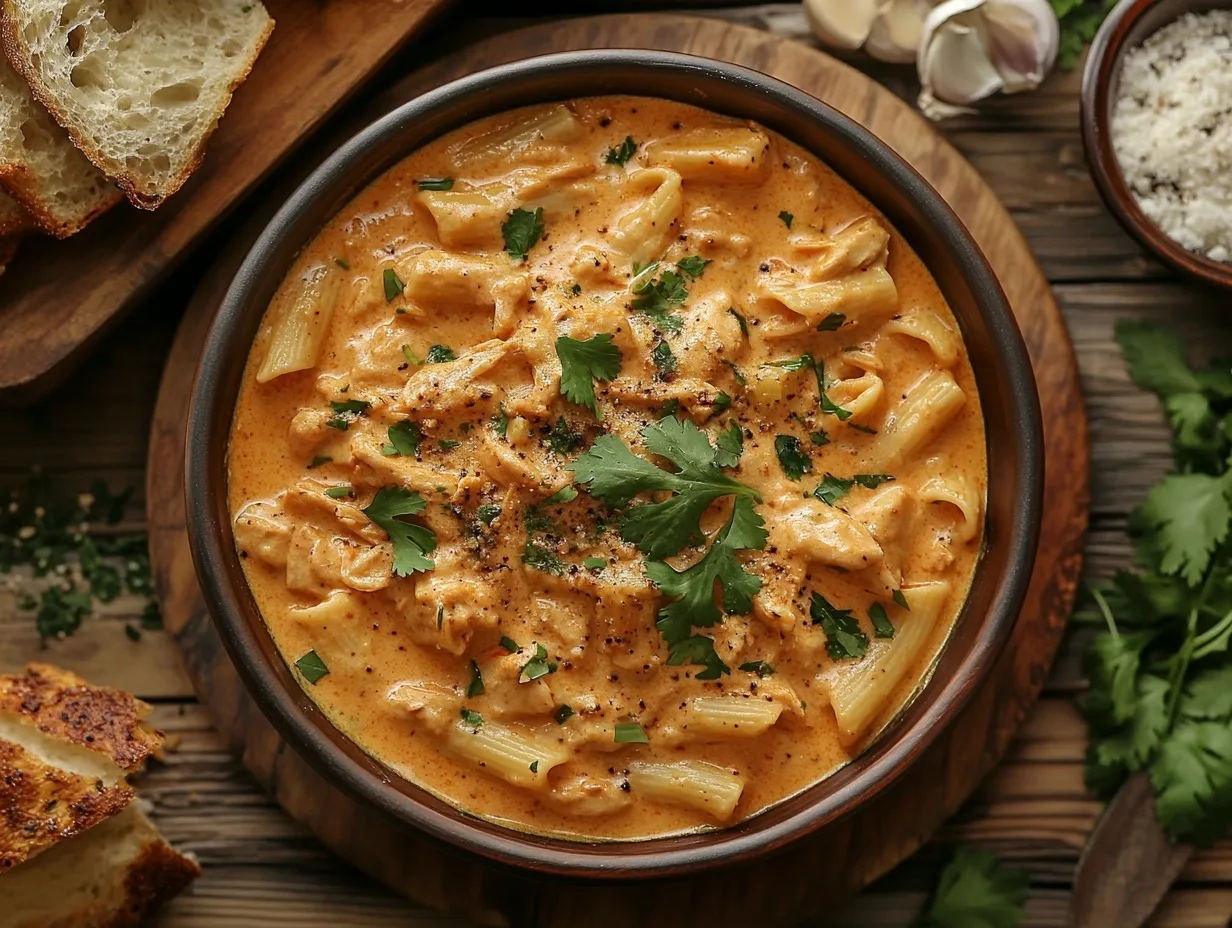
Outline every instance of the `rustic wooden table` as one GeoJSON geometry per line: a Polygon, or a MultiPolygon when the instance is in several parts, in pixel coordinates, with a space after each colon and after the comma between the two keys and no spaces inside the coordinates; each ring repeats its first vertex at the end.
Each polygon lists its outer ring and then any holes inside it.
{"type": "MultiPolygon", "coordinates": [[[[981,171],[1028,237],[1066,314],[1080,362],[1091,423],[1094,498],[1087,554],[1088,576],[1105,576],[1130,559],[1125,516],[1170,464],[1168,434],[1158,403],[1129,384],[1110,333],[1117,317],[1142,317],[1174,325],[1201,355],[1232,348],[1232,333],[1216,312],[1228,300],[1182,282],[1139,250],[1102,207],[1086,171],[1078,129],[1077,73],[1061,73],[1037,92],[994,102],[979,115],[946,122],[944,134],[981,171]]],[[[124,631],[141,603],[121,600],[101,609],[71,638],[41,646],[30,613],[18,610],[14,592],[0,588],[0,673],[14,671],[32,658],[59,662],[96,681],[130,689],[155,705],[154,722],[178,740],[178,747],[144,777],[140,786],[170,840],[198,855],[206,871],[191,893],[175,901],[155,923],[168,928],[215,928],[252,925],[463,926],[464,922],[415,907],[341,863],[291,820],[249,779],[202,711],[168,641],[157,631],[132,642],[124,631]]],[[[1082,789],[1081,763],[1086,733],[1073,699],[1082,689],[1077,636],[1070,637],[1038,706],[999,770],[930,845],[851,903],[831,924],[856,926],[908,926],[952,843],[961,839],[985,846],[1032,874],[1026,926],[1063,926],[1076,859],[1100,808],[1082,789]]],[[[42,467],[68,490],[85,489],[94,478],[138,489],[126,514],[129,528],[142,525],[147,431],[163,358],[202,263],[181,270],[157,298],[107,339],[96,356],[45,401],[30,409],[1,411],[0,490],[23,487],[31,468],[42,467]]],[[[1232,915],[1232,842],[1195,855],[1152,924],[1156,928],[1224,928],[1232,915]]],[[[440,24],[395,63],[393,74],[471,40],[528,22],[459,14],[440,24]]],[[[702,12],[809,41],[798,3],[702,12]]],[[[854,63],[906,98],[916,94],[913,70],[856,59],[854,63]]]]}

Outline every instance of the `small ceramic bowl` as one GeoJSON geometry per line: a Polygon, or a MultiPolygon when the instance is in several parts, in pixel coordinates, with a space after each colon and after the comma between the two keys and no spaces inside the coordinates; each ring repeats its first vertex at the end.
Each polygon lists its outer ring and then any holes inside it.
{"type": "Polygon", "coordinates": [[[1126,52],[1140,45],[1153,34],[1186,13],[1197,13],[1232,7],[1230,0],[1122,0],[1103,23],[1089,50],[1082,79],[1080,116],[1086,157],[1093,178],[1104,202],[1125,229],[1146,249],[1174,268],[1205,283],[1232,289],[1232,264],[1217,262],[1188,250],[1170,238],[1146,216],[1138,205],[1120,169],[1113,148],[1110,128],[1112,108],[1119,84],[1122,60],[1126,52]]]}
{"type": "Polygon", "coordinates": [[[899,778],[926,751],[990,675],[1020,609],[1032,570],[1042,505],[1043,443],[1037,392],[1025,346],[998,282],[969,233],[935,190],[885,144],[826,104],[762,73],[697,57],[643,50],[598,50],[528,59],[463,78],[411,101],[366,128],[331,156],[288,200],[253,246],[220,306],[201,360],[187,424],[186,489],[190,538],[199,579],[224,643],[247,687],[285,739],[330,782],[397,822],[489,859],[543,873],[605,879],[683,874],[750,860],[814,831],[866,802],[899,778]],[[247,355],[269,301],[300,249],[364,186],[424,143],[476,119],[530,104],[613,92],[661,97],[760,122],[819,155],[885,213],[929,266],[960,324],[972,362],[987,428],[988,488],[985,546],[966,604],[929,682],[867,750],[833,775],[748,820],[724,829],[631,842],[586,843],[517,831],[467,814],[389,770],[334,727],[303,690],[277,650],[244,579],[232,534],[227,491],[227,455],[230,427],[247,355]]]}

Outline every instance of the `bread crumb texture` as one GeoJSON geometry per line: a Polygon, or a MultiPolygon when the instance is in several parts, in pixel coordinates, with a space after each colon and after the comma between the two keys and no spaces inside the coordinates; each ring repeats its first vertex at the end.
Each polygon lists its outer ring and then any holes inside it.
{"type": "Polygon", "coordinates": [[[1122,173],[1143,213],[1172,239],[1190,251],[1219,262],[1232,262],[1232,10],[1213,10],[1201,15],[1187,14],[1163,28],[1124,56],[1119,86],[1113,109],[1111,127],[1113,145],[1122,173]]]}

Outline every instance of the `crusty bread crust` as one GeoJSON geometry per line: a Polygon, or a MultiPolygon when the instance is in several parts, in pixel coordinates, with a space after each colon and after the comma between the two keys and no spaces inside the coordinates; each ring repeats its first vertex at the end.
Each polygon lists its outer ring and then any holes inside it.
{"type": "Polygon", "coordinates": [[[147,846],[144,852],[131,865],[124,883],[124,902],[111,920],[101,924],[98,928],[136,928],[151,910],[177,895],[201,874],[201,868],[196,861],[180,853],[163,840],[147,846]]]}
{"type": "Polygon", "coordinates": [[[12,198],[20,203],[31,216],[33,221],[42,231],[61,239],[67,238],[77,233],[96,218],[109,210],[124,198],[123,192],[117,188],[111,197],[77,221],[72,223],[63,222],[47,207],[35,192],[39,187],[38,179],[26,165],[17,163],[0,161],[0,187],[12,198]]]}
{"type": "MultiPolygon", "coordinates": [[[[0,192],[0,239],[4,239],[17,236],[33,227],[34,223],[33,218],[20,204],[6,194],[0,192]]],[[[0,258],[4,255],[3,246],[0,244],[0,258]]]]}
{"type": "Polygon", "coordinates": [[[30,61],[29,51],[22,41],[16,18],[17,0],[4,0],[0,12],[0,47],[12,66],[29,84],[32,94],[68,133],[74,144],[122,190],[133,204],[142,209],[153,210],[185,183],[203,160],[208,141],[230,102],[235,91],[247,78],[273,30],[275,24],[272,18],[267,18],[267,24],[250,57],[229,85],[212,115],[211,128],[203,136],[182,171],[162,190],[149,189],[137,175],[121,171],[111,172],[93,141],[69,124],[64,111],[43,83],[30,61]]]}
{"type": "Polygon", "coordinates": [[[126,692],[106,687],[94,686],[72,673],[47,664],[29,663],[22,675],[0,676],[0,713],[11,713],[49,736],[105,755],[124,772],[135,772],[162,742],[163,735],[143,723],[151,707],[126,692]]]}

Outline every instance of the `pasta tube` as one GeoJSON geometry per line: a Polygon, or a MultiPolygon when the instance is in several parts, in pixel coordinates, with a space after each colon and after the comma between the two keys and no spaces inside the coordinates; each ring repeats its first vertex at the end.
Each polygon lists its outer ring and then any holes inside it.
{"type": "Polygon", "coordinates": [[[776,723],[782,711],[782,705],[777,702],[760,698],[732,697],[703,697],[693,699],[690,706],[688,729],[689,733],[735,738],[752,737],[762,734],[776,723]]]}
{"type": "Polygon", "coordinates": [[[732,815],[743,791],[743,782],[740,777],[723,768],[705,762],[685,760],[673,763],[635,763],[630,765],[629,781],[635,795],[659,801],[683,805],[707,813],[720,822],[728,820],[732,815]]]}
{"type": "Polygon", "coordinates": [[[340,278],[325,265],[315,265],[304,272],[297,286],[279,290],[272,311],[273,318],[265,358],[256,378],[258,383],[266,383],[284,374],[314,368],[317,362],[320,349],[329,328],[340,284],[340,278]]]}
{"type": "Polygon", "coordinates": [[[450,728],[448,739],[449,746],[460,756],[474,762],[489,772],[514,785],[530,788],[546,788],[548,771],[570,759],[570,751],[562,745],[486,720],[474,725],[463,719],[450,728]]]}

